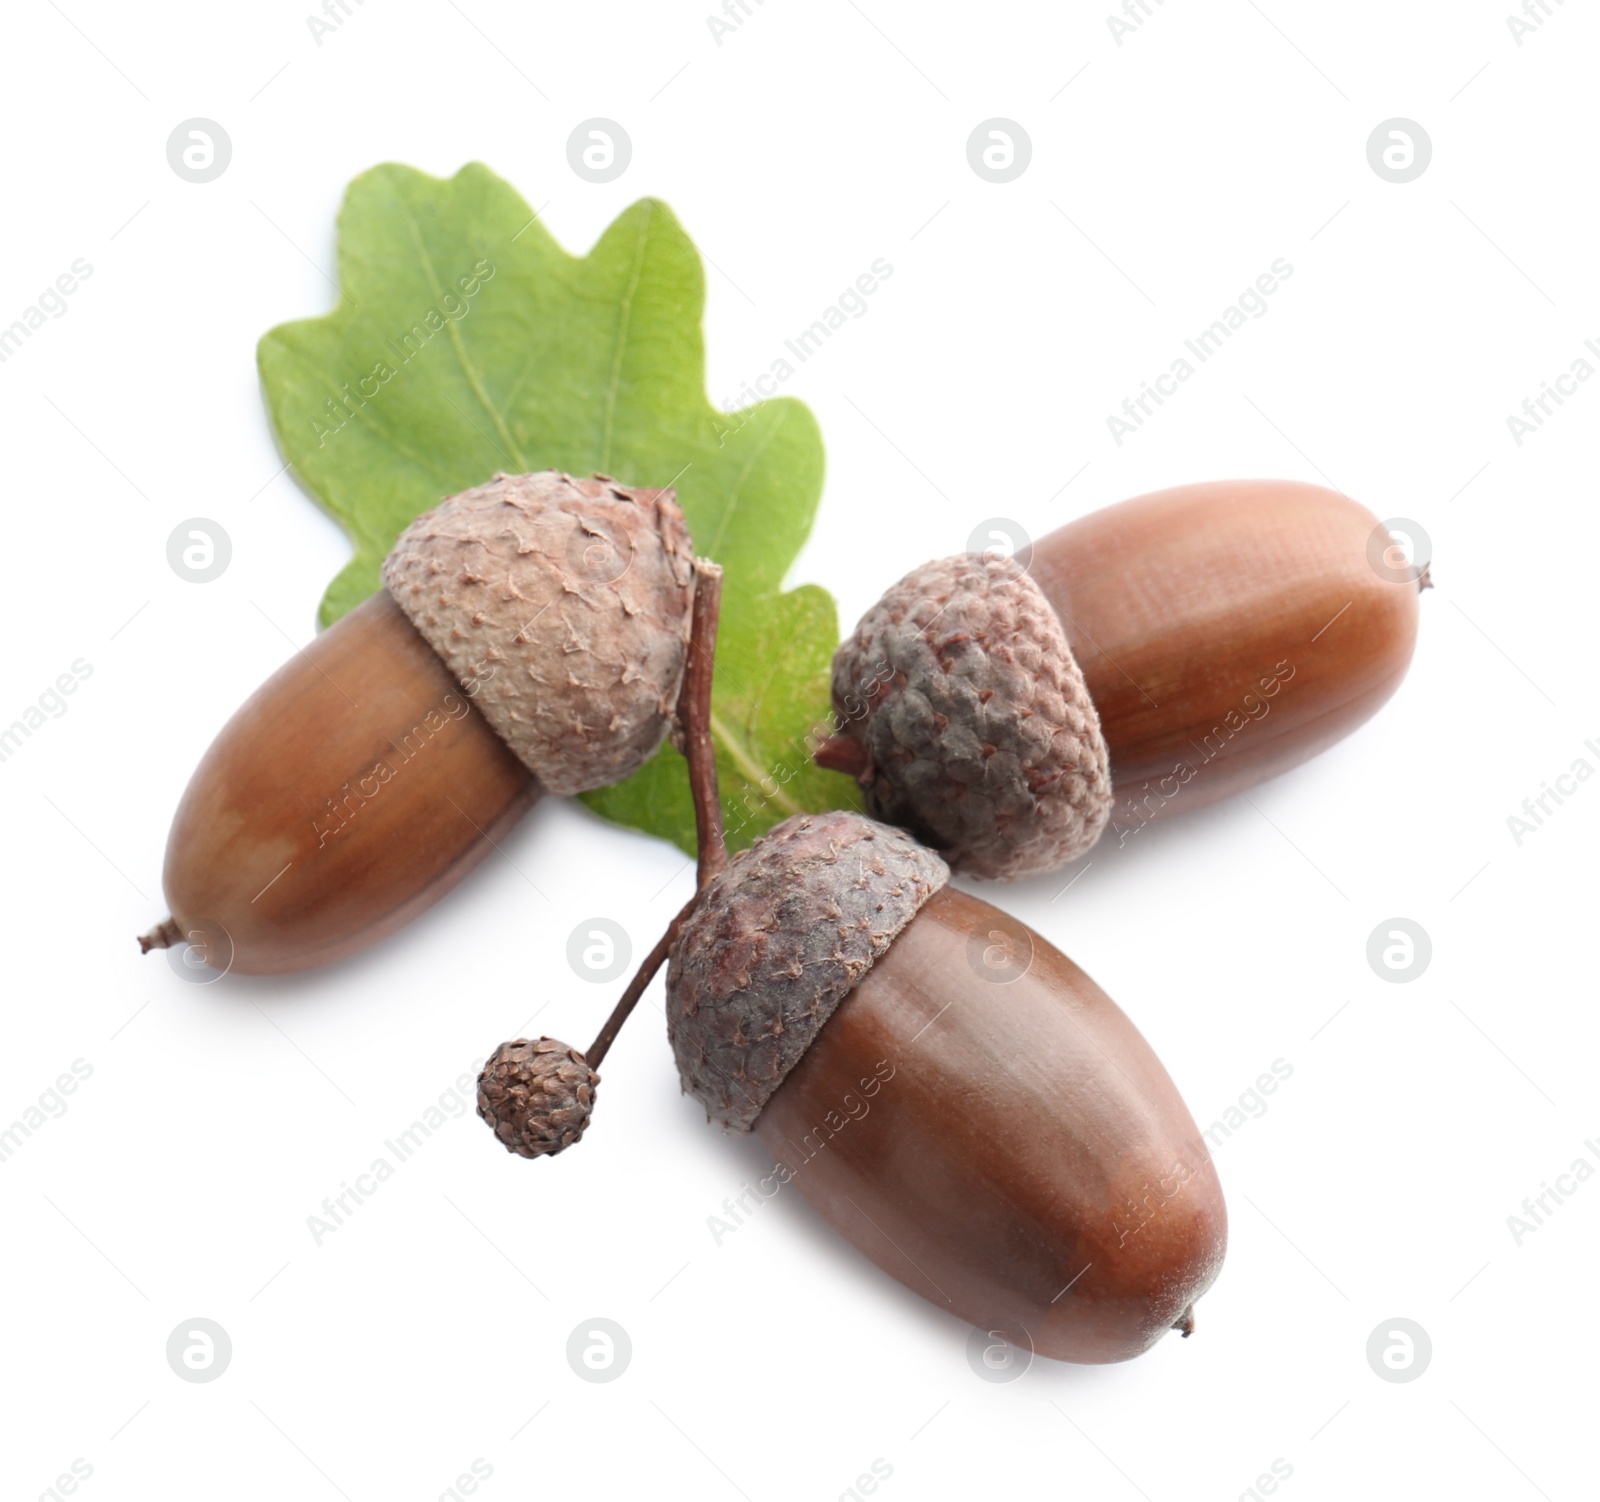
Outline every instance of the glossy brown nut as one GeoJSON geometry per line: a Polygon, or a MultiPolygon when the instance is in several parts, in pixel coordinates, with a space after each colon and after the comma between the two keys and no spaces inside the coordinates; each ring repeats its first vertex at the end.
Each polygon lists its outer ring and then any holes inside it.
{"type": "Polygon", "coordinates": [[[156,942],[192,944],[213,967],[254,975],[294,971],[355,955],[419,914],[459,883],[536,799],[540,787],[493,730],[385,590],[326,630],[267,681],[233,716],[202,759],[182,799],[169,836],[162,884],[173,915],[156,942]]]}
{"type": "Polygon", "coordinates": [[[1128,1018],[1076,965],[1022,924],[975,897],[947,887],[933,894],[831,1017],[756,1119],[755,1130],[780,1165],[774,1180],[799,1190],[839,1232],[902,1284],[969,1323],[990,1329],[1019,1326],[1039,1354],[1076,1363],[1114,1362],[1140,1355],[1172,1328],[1193,1328],[1193,1306],[1220,1270],[1226,1246],[1226,1214],[1218,1178],[1195,1123],[1159,1060],[1128,1018]]]}
{"type": "Polygon", "coordinates": [[[1062,527],[1010,562],[970,552],[913,569],[870,610],[833,658],[833,697],[838,731],[815,750],[817,764],[856,777],[872,815],[912,830],[963,872],[1001,880],[1020,879],[1076,858],[1108,824],[1120,842],[1155,817],[1197,808],[1284,772],[1349,734],[1398,687],[1413,654],[1425,570],[1393,565],[1390,535],[1367,509],[1331,490],[1288,481],[1233,481],[1183,487],[1129,500],[1062,527]],[[1037,659],[1041,611],[1060,640],[1047,672],[1037,659]],[[1072,679],[1093,709],[1085,715],[1056,697],[1057,686],[1072,679]]]}
{"type": "Polygon", "coordinates": [[[1336,491],[1292,481],[1246,480],[1184,486],[1127,500],[1070,523],[1034,544],[1029,571],[1056,609],[1095,704],[1110,753],[1115,805],[1108,834],[1123,836],[1157,816],[1198,808],[1282,773],[1332,745],[1370,717],[1399,686],[1413,655],[1419,616],[1417,580],[1380,574],[1368,550],[1381,523],[1368,509],[1336,491]]]}

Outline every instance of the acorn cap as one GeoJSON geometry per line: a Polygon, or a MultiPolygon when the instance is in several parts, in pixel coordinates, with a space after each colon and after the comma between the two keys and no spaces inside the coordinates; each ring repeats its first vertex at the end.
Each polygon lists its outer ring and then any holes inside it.
{"type": "Polygon", "coordinates": [[[588,1124],[600,1078],[580,1052],[557,1040],[543,1037],[535,1041],[525,1040],[503,1043],[485,1064],[478,1081],[477,1112],[509,1151],[528,1158],[554,1154],[578,1142],[588,1124]]]}
{"type": "Polygon", "coordinates": [[[855,742],[850,758],[872,815],[910,829],[944,854],[957,871],[1007,881],[1055,869],[1085,852],[1097,839],[1112,809],[1109,757],[1099,719],[1056,613],[1035,581],[1014,562],[991,555],[968,553],[924,564],[900,581],[867,614],[833,658],[833,699],[840,741],[855,742]]]}
{"type": "Polygon", "coordinates": [[[833,1012],[948,876],[946,862],[902,832],[849,812],[792,815],[742,852],[705,888],[672,948],[667,981],[668,1031],[685,1092],[695,1096],[725,1129],[745,1133],[833,1012]]]}
{"type": "Polygon", "coordinates": [[[586,480],[548,471],[529,475],[498,474],[487,483],[448,498],[406,528],[383,564],[383,583],[419,632],[443,660],[498,734],[551,794],[564,796],[608,785],[631,775],[654,754],[670,727],[686,661],[692,594],[693,548],[674,491],[629,488],[600,475],[586,480]]]}

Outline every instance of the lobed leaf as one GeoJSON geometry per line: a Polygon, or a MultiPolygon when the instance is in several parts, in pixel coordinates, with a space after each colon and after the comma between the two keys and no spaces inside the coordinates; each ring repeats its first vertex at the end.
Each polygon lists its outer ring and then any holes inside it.
{"type": "MultiPolygon", "coordinates": [[[[693,243],[664,202],[644,198],[616,218],[586,257],[564,252],[518,192],[484,166],[472,163],[447,180],[388,163],[352,181],[339,217],[339,304],[327,315],[279,325],[262,338],[257,355],[269,411],[282,451],[307,490],[349,533],[355,553],[323,597],[320,620],[328,625],[378,589],[380,564],[403,527],[442,498],[506,470],[608,474],[627,484],[676,487],[697,549],[726,570],[712,715],[730,845],[737,850],[789,813],[848,802],[854,786],[811,765],[807,736],[828,733],[828,669],[838,637],[834,601],[815,585],[784,593],[781,583],[811,528],[822,485],[824,454],[815,418],[799,401],[779,397],[727,415],[706,398],[702,331],[705,274],[693,243]]],[[[684,763],[668,746],[628,782],[584,796],[597,813],[694,849],[694,824],[684,763]]]]}

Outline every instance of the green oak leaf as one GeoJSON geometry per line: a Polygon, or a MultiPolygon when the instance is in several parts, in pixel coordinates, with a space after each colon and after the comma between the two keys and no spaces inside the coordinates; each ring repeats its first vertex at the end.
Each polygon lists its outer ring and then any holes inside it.
{"type": "MultiPolygon", "coordinates": [[[[699,254],[669,207],[641,199],[611,223],[587,257],[567,254],[513,187],[478,163],[444,181],[403,165],[385,163],[351,182],[339,218],[339,304],[325,316],[282,324],[263,336],[257,353],[268,408],[281,450],[308,491],[350,534],[356,554],[328,588],[319,614],[328,625],[378,589],[380,563],[405,525],[445,497],[501,471],[602,472],[634,486],[675,485],[698,550],[725,568],[713,707],[713,729],[730,845],[737,850],[789,813],[850,805],[854,785],[811,764],[807,739],[830,728],[828,674],[838,629],[833,598],[815,585],[784,592],[782,582],[812,525],[822,485],[823,451],[816,419],[794,398],[771,399],[731,414],[714,409],[705,392],[703,336],[704,274],[699,254]]],[[[633,779],[584,797],[602,816],[696,848],[685,763],[669,745],[633,779]]]]}

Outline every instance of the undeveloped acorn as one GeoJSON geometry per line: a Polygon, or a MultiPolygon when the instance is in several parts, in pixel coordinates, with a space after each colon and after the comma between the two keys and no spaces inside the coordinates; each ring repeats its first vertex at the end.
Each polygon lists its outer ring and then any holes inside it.
{"type": "Polygon", "coordinates": [[[1198,484],[1140,497],[1091,514],[1032,544],[1027,565],[970,553],[915,569],[872,608],[835,656],[833,693],[838,733],[817,752],[817,762],[858,777],[870,812],[913,829],[965,873],[1014,880],[1055,868],[1087,850],[1104,825],[1122,843],[1153,818],[1197,808],[1288,770],[1329,746],[1368,719],[1399,685],[1413,654],[1425,570],[1380,568],[1382,526],[1363,506],[1332,490],[1283,480],[1198,484]],[[1112,795],[1102,782],[1108,756],[1112,795]]]}
{"type": "Polygon", "coordinates": [[[362,951],[437,901],[488,853],[541,792],[571,794],[620,780],[644,765],[667,734],[684,669],[693,594],[693,550],[674,493],[551,473],[500,476],[444,501],[403,532],[383,567],[384,589],[325,632],[266,682],[221,731],[190,780],[169,836],[163,882],[173,916],[140,941],[146,949],[186,942],[215,968],[250,973],[294,972],[362,951]]]}
{"type": "Polygon", "coordinates": [[[778,1162],[761,1193],[792,1185],[843,1235],[898,1281],[964,1320],[990,1329],[1020,1327],[1039,1354],[1076,1362],[1116,1362],[1142,1353],[1170,1328],[1193,1329],[1193,1305],[1218,1275],[1226,1245],[1226,1214],[1215,1170],[1191,1116],[1150,1047],[1110,999],[1073,963],[1015,919],[948,886],[945,862],[901,832],[850,813],[792,816],[739,855],[710,884],[681,928],[669,962],[668,1029],[683,1084],[727,1130],[757,1133],[778,1162]]]}
{"type": "Polygon", "coordinates": [[[589,1122],[600,1077],[590,1066],[582,1053],[559,1041],[546,1037],[535,1040],[519,1040],[502,1044],[487,1061],[478,1079],[477,1112],[509,1151],[528,1158],[553,1155],[578,1142],[589,1122]]]}

